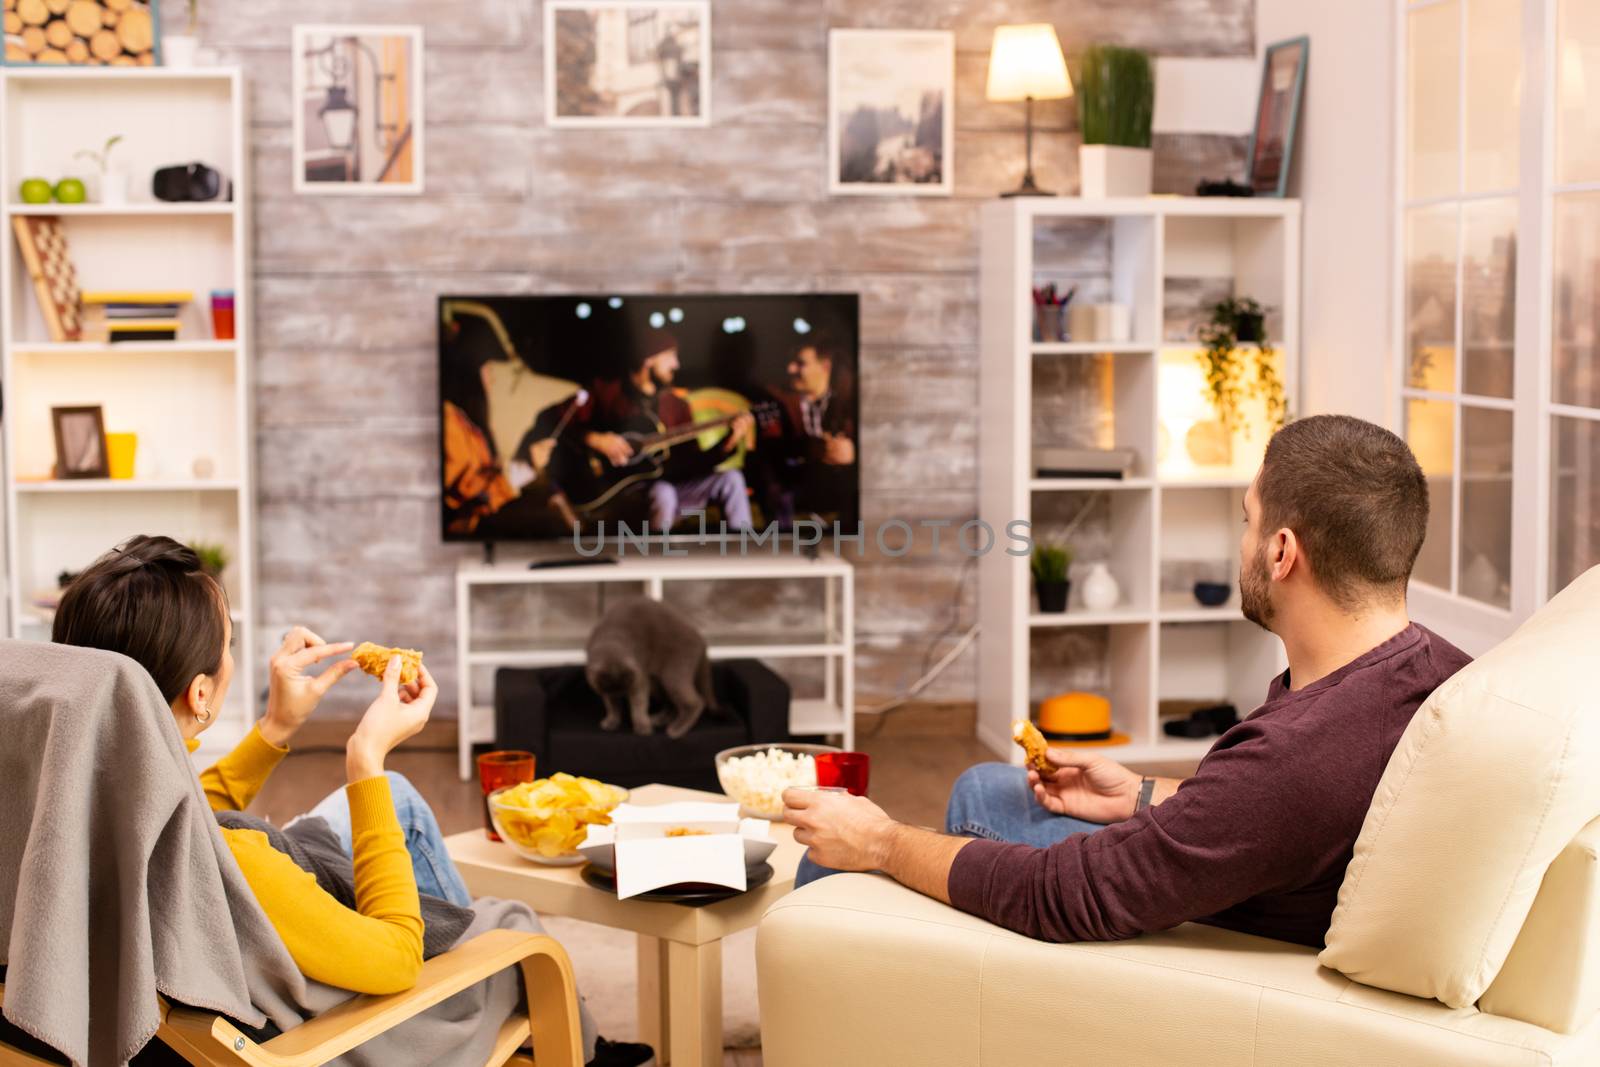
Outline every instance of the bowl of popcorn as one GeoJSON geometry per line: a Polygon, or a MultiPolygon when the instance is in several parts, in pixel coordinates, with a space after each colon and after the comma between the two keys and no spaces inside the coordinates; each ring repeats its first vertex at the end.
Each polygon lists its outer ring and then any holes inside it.
{"type": "Polygon", "coordinates": [[[782,794],[787,789],[795,787],[813,787],[817,784],[815,755],[842,750],[832,746],[812,744],[774,744],[770,743],[739,746],[721,751],[714,757],[719,783],[727,796],[739,802],[741,816],[776,820],[781,818],[783,810],[782,794]]]}
{"type": "Polygon", "coordinates": [[[610,812],[628,797],[627,790],[592,779],[557,773],[550,777],[507,787],[492,792],[488,798],[491,818],[499,835],[518,855],[533,862],[554,866],[575,865],[585,861],[577,850],[591,824],[606,825],[611,823],[610,812]]]}

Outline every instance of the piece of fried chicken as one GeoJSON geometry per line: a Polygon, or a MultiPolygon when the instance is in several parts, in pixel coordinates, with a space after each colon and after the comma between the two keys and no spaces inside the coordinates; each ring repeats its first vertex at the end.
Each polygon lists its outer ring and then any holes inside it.
{"type": "Polygon", "coordinates": [[[417,650],[381,646],[371,642],[363,642],[351,652],[351,656],[362,670],[375,677],[382,678],[390,658],[398,654],[402,660],[400,678],[401,684],[409,685],[418,679],[423,653],[417,650]]]}
{"type": "Polygon", "coordinates": [[[1052,773],[1055,769],[1046,756],[1048,746],[1045,737],[1031,721],[1023,719],[1014,720],[1012,731],[1014,741],[1024,749],[1026,766],[1038,772],[1041,776],[1052,773]]]}

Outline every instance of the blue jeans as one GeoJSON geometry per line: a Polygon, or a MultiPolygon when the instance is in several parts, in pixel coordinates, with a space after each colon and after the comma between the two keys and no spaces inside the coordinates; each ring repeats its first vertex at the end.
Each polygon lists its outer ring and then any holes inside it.
{"type": "MultiPolygon", "coordinates": [[[[1024,768],[1002,763],[986,763],[972,766],[960,775],[953,788],[947,809],[945,832],[953,835],[985,838],[996,841],[1047,847],[1077,833],[1089,833],[1102,829],[1104,825],[1048,812],[1038,804],[1031,791],[1024,768]]],[[[797,887],[838,872],[814,863],[808,855],[801,860],[796,879],[797,887]]]]}
{"type": "MultiPolygon", "coordinates": [[[[395,771],[387,771],[391,795],[412,861],[417,887],[420,893],[443,899],[464,907],[471,905],[472,898],[459,872],[448,855],[442,832],[430,807],[407,778],[395,771]]],[[[336,834],[347,853],[353,853],[351,822],[348,800],[344,789],[339,789],[327,796],[306,814],[324,819],[336,834]]]]}

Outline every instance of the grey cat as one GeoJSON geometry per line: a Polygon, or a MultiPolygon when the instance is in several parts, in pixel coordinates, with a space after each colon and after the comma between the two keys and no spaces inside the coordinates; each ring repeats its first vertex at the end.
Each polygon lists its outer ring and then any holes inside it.
{"type": "Polygon", "coordinates": [[[666,724],[666,734],[674,740],[685,736],[707,708],[716,709],[706,642],[690,621],[677,610],[647,597],[632,597],[618,603],[607,610],[588,638],[586,677],[591,688],[603,699],[606,709],[601,729],[614,732],[622,725],[622,709],[626,705],[634,733],[650,736],[655,726],[666,724]],[[650,716],[649,707],[653,692],[672,705],[673,711],[650,716]]]}

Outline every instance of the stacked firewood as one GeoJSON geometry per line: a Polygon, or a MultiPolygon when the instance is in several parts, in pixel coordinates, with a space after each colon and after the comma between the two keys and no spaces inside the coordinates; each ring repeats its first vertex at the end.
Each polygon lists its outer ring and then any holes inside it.
{"type": "Polygon", "coordinates": [[[153,66],[155,37],[150,7],[141,0],[3,0],[6,62],[88,65],[153,66]]]}

